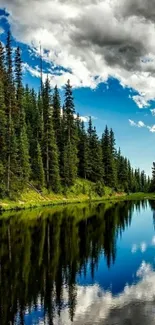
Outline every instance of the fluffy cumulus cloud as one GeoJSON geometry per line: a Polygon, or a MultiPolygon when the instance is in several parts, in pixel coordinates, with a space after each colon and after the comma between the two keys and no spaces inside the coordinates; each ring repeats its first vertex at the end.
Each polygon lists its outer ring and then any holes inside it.
{"type": "Polygon", "coordinates": [[[154,33],[155,11],[154,0],[116,0],[46,0],[29,0],[25,1],[17,0],[0,0],[0,6],[6,9],[9,14],[8,19],[11,26],[12,32],[16,39],[29,45],[37,52],[39,48],[39,43],[42,42],[43,54],[43,59],[52,62],[57,66],[65,67],[65,71],[58,75],[51,74],[51,84],[57,83],[60,88],[65,83],[67,78],[70,78],[74,87],[78,87],[85,86],[95,88],[99,82],[106,81],[112,76],[118,80],[123,87],[128,87],[137,91],[137,94],[132,97],[140,108],[149,106],[149,101],[155,98],[155,40],[154,33]]]}
{"type": "Polygon", "coordinates": [[[134,121],[130,119],[129,118],[129,123],[132,127],[133,126],[140,128],[147,128],[151,133],[155,133],[155,125],[150,126],[145,124],[143,121],[138,121],[137,123],[134,121]]]}

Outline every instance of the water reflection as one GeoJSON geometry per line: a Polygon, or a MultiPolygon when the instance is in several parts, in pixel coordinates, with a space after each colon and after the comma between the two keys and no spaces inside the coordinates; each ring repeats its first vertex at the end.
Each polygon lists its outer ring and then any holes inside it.
{"type": "MultiPolygon", "coordinates": [[[[107,275],[104,271],[110,273],[117,259],[117,240],[123,236],[123,232],[131,225],[132,217],[135,210],[138,214],[148,208],[147,201],[137,202],[128,201],[117,204],[105,204],[77,206],[69,206],[65,208],[57,208],[20,212],[1,216],[0,223],[0,324],[67,324],[107,324],[134,324],[134,318],[137,313],[143,318],[149,310],[153,308],[155,288],[155,275],[151,265],[143,261],[136,274],[137,283],[124,286],[122,292],[116,295],[109,289],[104,289],[96,275],[103,262],[103,268],[102,278],[107,275]],[[85,286],[85,281],[90,283],[85,286]],[[149,288],[149,296],[147,292],[149,288]]],[[[149,316],[146,322],[137,322],[137,324],[152,324],[149,316]]],[[[150,202],[151,208],[154,212],[155,204],[150,202]]],[[[120,281],[118,272],[114,282],[120,281]]],[[[126,272],[127,265],[123,264],[126,272]]],[[[122,265],[118,266],[121,272],[122,265]]]]}

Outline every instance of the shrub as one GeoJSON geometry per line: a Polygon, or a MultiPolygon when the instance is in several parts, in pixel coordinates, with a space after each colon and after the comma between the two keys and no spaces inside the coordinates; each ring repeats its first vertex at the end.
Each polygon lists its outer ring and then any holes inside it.
{"type": "Polygon", "coordinates": [[[104,183],[102,181],[98,181],[95,185],[95,191],[98,195],[102,197],[105,193],[104,183]]]}

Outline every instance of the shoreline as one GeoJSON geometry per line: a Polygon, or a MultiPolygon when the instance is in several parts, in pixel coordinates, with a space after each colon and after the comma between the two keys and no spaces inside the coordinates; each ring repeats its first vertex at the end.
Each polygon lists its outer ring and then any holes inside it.
{"type": "Polygon", "coordinates": [[[31,209],[41,207],[57,206],[64,205],[85,203],[106,202],[106,201],[111,202],[117,202],[127,200],[145,200],[149,199],[151,200],[155,200],[155,193],[140,193],[126,194],[122,194],[116,193],[115,195],[111,195],[100,197],[92,197],[91,200],[88,196],[84,196],[65,198],[63,197],[58,199],[54,198],[55,199],[41,200],[39,198],[34,201],[29,200],[31,201],[23,202],[19,200],[19,201],[11,201],[0,200],[0,212],[2,213],[6,211],[15,211],[31,209]]]}

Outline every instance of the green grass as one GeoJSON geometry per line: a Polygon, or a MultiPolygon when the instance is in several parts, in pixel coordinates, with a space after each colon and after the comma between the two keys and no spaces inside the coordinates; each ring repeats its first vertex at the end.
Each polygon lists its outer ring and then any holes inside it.
{"type": "Polygon", "coordinates": [[[124,193],[114,193],[111,188],[105,187],[104,192],[104,196],[100,196],[96,194],[95,189],[95,184],[87,180],[79,179],[75,182],[75,185],[65,191],[65,193],[56,194],[48,191],[44,189],[42,195],[31,189],[27,187],[20,195],[19,197],[14,200],[4,199],[0,201],[0,211],[15,210],[25,209],[44,206],[58,205],[62,205],[74,203],[79,203],[93,201],[91,202],[100,201],[112,201],[125,200],[150,199],[155,199],[155,194],[138,193],[127,195],[124,193]],[[90,190],[91,192],[91,198],[90,195],[90,190]]]}

